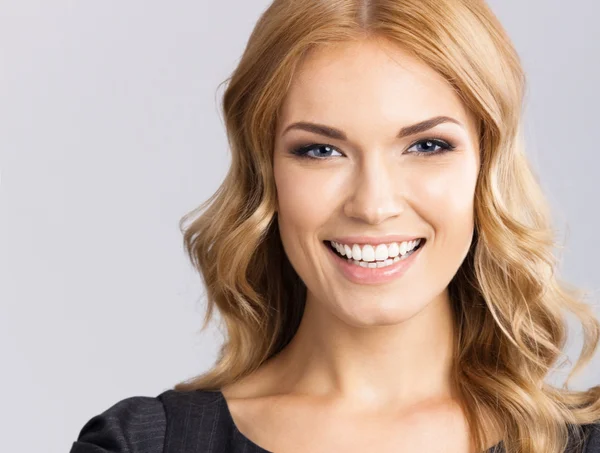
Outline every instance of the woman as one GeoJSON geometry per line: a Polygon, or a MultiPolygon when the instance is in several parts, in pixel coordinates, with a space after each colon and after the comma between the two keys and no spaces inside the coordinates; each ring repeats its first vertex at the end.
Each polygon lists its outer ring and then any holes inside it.
{"type": "Polygon", "coordinates": [[[229,335],[214,368],[155,397],[129,397],[86,423],[71,453],[112,452],[466,452],[497,451],[527,453],[600,452],[600,385],[583,392],[553,387],[543,380],[556,364],[566,340],[565,309],[575,314],[584,326],[584,347],[574,372],[589,362],[599,341],[600,324],[581,294],[557,280],[549,208],[523,151],[521,129],[525,81],[519,59],[503,28],[482,0],[275,0],[259,21],[225,92],[223,105],[233,161],[225,182],[200,213],[186,215],[185,246],[206,284],[209,304],[204,328],[218,308],[229,335]]]}

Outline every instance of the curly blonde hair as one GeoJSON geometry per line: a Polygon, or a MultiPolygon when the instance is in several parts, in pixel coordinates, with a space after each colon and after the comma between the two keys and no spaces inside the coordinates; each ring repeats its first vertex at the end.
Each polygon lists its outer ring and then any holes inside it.
{"type": "Polygon", "coordinates": [[[583,291],[566,284],[555,275],[557,263],[553,247],[560,247],[551,224],[550,208],[523,149],[522,114],[526,82],[519,57],[501,24],[483,0],[275,0],[258,20],[239,63],[229,79],[222,105],[233,162],[222,185],[206,202],[180,220],[186,252],[204,279],[208,301],[203,331],[218,307],[227,336],[213,369],[175,386],[175,390],[219,389],[251,373],[285,347],[297,331],[303,312],[307,290],[284,253],[278,229],[272,156],[278,112],[298,66],[313,47],[377,36],[400,46],[444,76],[477,119],[480,129],[481,168],[475,194],[475,232],[471,250],[448,287],[457,328],[453,377],[462,398],[473,440],[481,451],[489,442],[484,428],[488,422],[501,427],[506,453],[563,453],[570,435],[582,443],[580,425],[600,421],[600,385],[585,391],[568,390],[568,381],[590,361],[600,340],[600,325],[583,291]],[[582,353],[561,389],[543,382],[560,358],[567,338],[566,311],[575,315],[584,327],[582,353]]]}

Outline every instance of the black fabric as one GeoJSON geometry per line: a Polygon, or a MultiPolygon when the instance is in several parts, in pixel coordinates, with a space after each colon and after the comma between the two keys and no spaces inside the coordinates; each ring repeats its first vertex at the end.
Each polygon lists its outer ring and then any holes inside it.
{"type": "Polygon", "coordinates": [[[589,425],[583,425],[589,428],[587,430],[589,434],[587,435],[584,452],[587,453],[600,453],[600,423],[597,423],[589,425]]]}
{"type": "Polygon", "coordinates": [[[162,453],[165,433],[166,419],[162,402],[158,398],[143,396],[134,396],[121,400],[102,413],[91,418],[81,429],[77,440],[72,445],[70,453],[162,453]]]}
{"type": "Polygon", "coordinates": [[[233,421],[225,399],[220,391],[213,392],[209,391],[179,392],[169,389],[156,397],[134,396],[121,400],[100,414],[94,416],[82,426],[77,439],[72,445],[69,453],[270,453],[252,442],[239,432],[233,421]]]}
{"type": "MultiPolygon", "coordinates": [[[[255,444],[240,432],[233,421],[223,394],[219,391],[203,391],[180,392],[170,389],[155,397],[135,396],[121,400],[100,414],[94,416],[83,426],[76,441],[72,445],[70,453],[272,453],[255,444]]],[[[600,424],[582,426],[586,436],[583,449],[576,449],[570,438],[567,452],[600,453],[600,424]]],[[[504,453],[503,443],[501,442],[485,453],[504,453]]]]}

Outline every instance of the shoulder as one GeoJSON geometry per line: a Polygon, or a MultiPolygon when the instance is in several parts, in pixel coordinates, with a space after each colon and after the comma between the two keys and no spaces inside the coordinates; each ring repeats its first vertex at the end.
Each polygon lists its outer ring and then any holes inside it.
{"type": "Polygon", "coordinates": [[[156,397],[163,405],[166,411],[168,412],[190,406],[201,407],[204,409],[208,409],[214,406],[219,406],[223,401],[222,393],[220,391],[202,390],[197,390],[183,391],[170,389],[163,392],[156,397]]]}
{"type": "Polygon", "coordinates": [[[84,424],[80,431],[77,439],[72,445],[70,453],[162,453],[166,426],[166,416],[164,406],[159,397],[141,396],[131,396],[117,402],[99,414],[93,416],[84,424]]]}
{"type": "Polygon", "coordinates": [[[206,390],[180,391],[170,389],[158,396],[164,406],[168,423],[168,428],[165,440],[165,452],[182,452],[190,448],[190,432],[194,438],[192,451],[214,452],[225,451],[239,440],[225,400],[220,391],[206,390]]]}
{"type": "Polygon", "coordinates": [[[220,392],[204,390],[198,391],[178,391],[169,389],[155,397],[145,396],[133,396],[120,400],[99,414],[92,417],[83,425],[77,439],[72,445],[70,453],[162,453],[166,451],[183,451],[190,432],[195,433],[196,440],[207,451],[218,451],[232,434],[232,424],[224,398],[220,392]]]}

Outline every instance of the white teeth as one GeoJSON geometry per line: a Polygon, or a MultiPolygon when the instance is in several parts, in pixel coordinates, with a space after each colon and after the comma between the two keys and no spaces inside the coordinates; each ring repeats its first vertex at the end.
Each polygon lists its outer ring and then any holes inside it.
{"type": "Polygon", "coordinates": [[[347,260],[349,261],[356,265],[367,268],[377,268],[386,267],[404,258],[396,257],[395,258],[382,261],[372,262],[368,263],[364,261],[360,261],[352,259],[353,260],[347,260]]]}
{"type": "Polygon", "coordinates": [[[353,258],[353,254],[352,250],[348,245],[344,245],[344,247],[345,255],[350,258],[353,258]]]}
{"type": "Polygon", "coordinates": [[[372,246],[370,245],[364,245],[362,249],[362,258],[360,258],[364,261],[371,262],[375,261],[375,252],[372,246]]]}
{"type": "Polygon", "coordinates": [[[401,255],[404,255],[406,252],[408,248],[408,243],[406,242],[402,242],[399,247],[399,251],[401,255]]]}
{"type": "Polygon", "coordinates": [[[395,242],[388,246],[388,255],[390,258],[397,257],[400,252],[400,250],[398,244],[395,242]]]}
{"type": "Polygon", "coordinates": [[[359,246],[356,244],[354,244],[352,248],[352,258],[355,260],[360,261],[362,258],[362,252],[360,246],[359,246]]]}
{"type": "Polygon", "coordinates": [[[376,260],[381,261],[386,260],[388,257],[388,247],[384,244],[380,244],[376,247],[375,252],[375,258],[376,260]]]}
{"type": "Polygon", "coordinates": [[[379,244],[375,246],[368,244],[361,246],[357,244],[353,244],[352,246],[331,241],[332,245],[336,251],[350,260],[354,260],[358,262],[374,263],[376,268],[378,265],[375,260],[383,265],[390,259],[394,262],[401,258],[420,244],[421,239],[416,240],[399,243],[394,242],[389,244],[379,244]]]}

